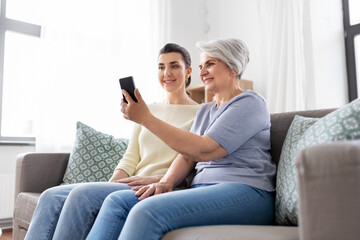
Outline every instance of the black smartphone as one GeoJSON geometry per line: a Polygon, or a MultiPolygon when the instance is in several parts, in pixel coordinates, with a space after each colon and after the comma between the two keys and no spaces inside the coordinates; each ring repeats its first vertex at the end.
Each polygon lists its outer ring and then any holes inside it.
{"type": "MultiPolygon", "coordinates": [[[[128,76],[130,77],[120,78],[119,81],[120,85],[121,89],[122,89],[126,90],[135,102],[138,102],[134,94],[135,86],[134,81],[132,76],[128,76]]],[[[123,98],[126,103],[128,103],[124,95],[123,94],[123,98]]]]}

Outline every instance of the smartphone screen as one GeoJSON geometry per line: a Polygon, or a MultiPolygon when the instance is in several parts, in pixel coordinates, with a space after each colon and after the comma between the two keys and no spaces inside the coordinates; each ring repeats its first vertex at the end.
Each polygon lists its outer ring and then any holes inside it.
{"type": "MultiPolygon", "coordinates": [[[[126,90],[135,102],[138,102],[134,94],[135,86],[134,81],[132,76],[128,76],[130,77],[120,78],[119,81],[120,85],[121,89],[122,89],[126,90]]],[[[128,102],[123,94],[123,98],[126,103],[128,102]]]]}

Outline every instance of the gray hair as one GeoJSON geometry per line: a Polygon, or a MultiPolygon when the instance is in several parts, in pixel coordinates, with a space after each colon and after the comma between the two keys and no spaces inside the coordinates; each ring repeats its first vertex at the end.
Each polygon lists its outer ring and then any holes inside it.
{"type": "Polygon", "coordinates": [[[237,73],[237,78],[240,79],[244,71],[249,60],[249,52],[248,48],[244,42],[238,39],[219,39],[206,42],[197,42],[196,47],[201,53],[205,53],[209,56],[220,60],[226,64],[231,70],[235,70],[237,73]]]}

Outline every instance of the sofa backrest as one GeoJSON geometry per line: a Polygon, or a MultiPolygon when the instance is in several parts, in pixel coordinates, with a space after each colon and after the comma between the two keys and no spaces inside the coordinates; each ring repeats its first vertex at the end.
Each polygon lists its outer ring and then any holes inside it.
{"type": "Polygon", "coordinates": [[[271,130],[270,128],[271,136],[271,153],[272,159],[277,166],[278,164],[283,144],[288,130],[295,115],[298,115],[306,117],[320,118],[335,110],[336,109],[323,109],[319,110],[315,110],[299,111],[280,113],[271,114],[271,130]]]}

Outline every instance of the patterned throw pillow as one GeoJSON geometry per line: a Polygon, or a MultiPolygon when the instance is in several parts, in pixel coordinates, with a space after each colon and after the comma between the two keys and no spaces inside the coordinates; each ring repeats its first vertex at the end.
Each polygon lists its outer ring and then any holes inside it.
{"type": "Polygon", "coordinates": [[[309,118],[296,115],[295,116],[290,126],[283,144],[282,150],[278,166],[276,184],[277,182],[276,193],[276,206],[275,217],[277,224],[282,225],[289,225],[292,223],[297,222],[298,211],[297,206],[298,202],[296,190],[296,184],[294,180],[296,179],[296,171],[293,159],[296,154],[297,154],[298,150],[296,147],[298,142],[301,138],[306,130],[316,122],[319,118],[309,118]]]}
{"type": "MultiPolygon", "coordinates": [[[[291,144],[285,148],[285,143],[283,147],[279,163],[277,179],[276,210],[276,222],[280,225],[297,225],[298,223],[297,217],[298,209],[297,202],[296,179],[295,174],[285,173],[290,171],[294,173],[295,170],[294,163],[295,158],[298,152],[306,147],[318,144],[327,143],[336,141],[360,139],[360,99],[357,99],[320,119],[306,130],[303,134],[295,136],[298,140],[293,144],[291,144]]],[[[292,138],[291,134],[288,133],[284,142],[292,141],[287,138],[292,138]]]]}
{"type": "Polygon", "coordinates": [[[126,139],[117,139],[110,135],[102,133],[80,122],[77,122],[76,138],[73,150],[70,156],[67,168],[63,180],[65,184],[79,183],[84,182],[93,182],[108,181],[112,175],[115,168],[125,152],[127,148],[128,140],[126,139]]]}

